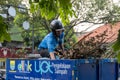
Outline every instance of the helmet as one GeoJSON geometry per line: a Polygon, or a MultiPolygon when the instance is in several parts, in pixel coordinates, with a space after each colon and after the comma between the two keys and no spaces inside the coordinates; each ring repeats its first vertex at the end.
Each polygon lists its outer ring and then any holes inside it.
{"type": "Polygon", "coordinates": [[[57,31],[64,30],[64,28],[62,24],[59,20],[54,20],[50,23],[50,27],[54,33],[54,31],[57,31]]]}

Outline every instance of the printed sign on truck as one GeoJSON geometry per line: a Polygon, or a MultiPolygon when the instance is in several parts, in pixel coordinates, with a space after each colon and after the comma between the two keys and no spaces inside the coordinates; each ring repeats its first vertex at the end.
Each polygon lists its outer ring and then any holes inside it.
{"type": "Polygon", "coordinates": [[[74,67],[74,60],[35,60],[19,59],[20,60],[14,59],[7,59],[7,67],[6,65],[7,69],[7,79],[12,80],[72,80],[73,76],[72,78],[73,75],[74,67]]]}

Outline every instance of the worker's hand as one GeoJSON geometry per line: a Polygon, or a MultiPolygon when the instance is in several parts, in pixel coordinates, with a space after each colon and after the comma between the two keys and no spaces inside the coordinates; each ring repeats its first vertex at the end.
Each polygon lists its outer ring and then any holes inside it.
{"type": "Polygon", "coordinates": [[[57,55],[60,54],[58,55],[63,55],[63,51],[60,49],[55,49],[57,55]]]}

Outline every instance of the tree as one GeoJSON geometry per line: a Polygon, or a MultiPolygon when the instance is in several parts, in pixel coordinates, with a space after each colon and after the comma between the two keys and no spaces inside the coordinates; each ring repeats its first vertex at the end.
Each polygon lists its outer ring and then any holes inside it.
{"type": "Polygon", "coordinates": [[[8,13],[8,9],[11,5],[18,6],[19,3],[20,5],[21,0],[15,1],[17,0],[3,0],[5,1],[0,1],[0,14],[7,14],[7,18],[3,19],[2,15],[1,17],[0,15],[0,26],[1,24],[0,31],[1,29],[0,36],[0,42],[8,41],[12,41],[11,40],[9,32],[8,34],[10,26],[14,26],[12,25],[11,24],[11,20],[14,18],[10,17],[9,17],[8,13]],[[9,4],[8,5],[8,3],[9,3],[9,4]]]}
{"type": "MultiPolygon", "coordinates": [[[[64,24],[66,31],[66,37],[68,38],[74,35],[73,27],[78,24],[83,22],[87,22],[96,24],[100,24],[102,23],[104,24],[111,23],[113,24],[119,21],[120,19],[120,14],[119,16],[120,11],[120,7],[118,5],[114,4],[112,0],[29,0],[30,6],[30,13],[31,14],[27,15],[33,18],[29,18],[31,22],[36,20],[41,22],[42,23],[38,24],[35,23],[35,28],[37,28],[40,24],[39,28],[43,29],[47,29],[46,32],[46,33],[50,31],[49,26],[49,24],[51,20],[56,18],[60,18],[61,20],[64,24]],[[32,13],[32,17],[31,15],[32,13]]],[[[26,19],[25,17],[24,19],[26,19]]],[[[67,42],[67,39],[66,40],[67,42]]]]}
{"type": "Polygon", "coordinates": [[[6,25],[5,22],[2,21],[4,21],[2,17],[0,15],[0,26],[1,24],[0,31],[0,41],[4,41],[5,40],[10,41],[10,36],[7,31],[8,27],[7,23],[6,25]]]}
{"type": "MultiPolygon", "coordinates": [[[[54,17],[55,19],[55,16],[60,17],[63,22],[64,22],[64,19],[68,21],[67,22],[69,22],[68,20],[70,19],[69,16],[69,11],[71,16],[75,13],[77,15],[73,15],[78,17],[76,17],[71,21],[70,21],[70,26],[69,30],[71,30],[73,26],[74,26],[82,22],[87,22],[97,24],[102,24],[100,23],[107,24],[109,23],[113,25],[115,23],[120,21],[120,7],[118,5],[114,4],[113,0],[65,0],[68,2],[66,2],[62,0],[57,0],[53,1],[49,0],[46,0],[42,1],[44,0],[38,1],[40,0],[35,0],[35,4],[30,3],[32,4],[31,8],[33,12],[36,10],[40,9],[41,13],[41,15],[47,19],[52,19],[54,17]],[[64,18],[64,14],[68,16],[64,18]],[[60,10],[60,11],[57,12],[57,10],[60,10]],[[65,4],[68,3],[70,4],[65,4]],[[63,16],[61,16],[62,14],[63,16]],[[67,7],[64,7],[65,6],[67,7]],[[62,12],[61,10],[62,9],[62,12]],[[65,11],[67,12],[64,12],[65,11]],[[51,15],[52,14],[54,15],[51,15]],[[66,19],[67,18],[69,19],[66,19]]],[[[118,39],[116,43],[115,43],[113,47],[114,49],[114,51],[119,52],[119,48],[120,49],[118,46],[120,46],[119,36],[118,34],[118,39]]]]}
{"type": "Polygon", "coordinates": [[[119,64],[120,62],[120,29],[119,32],[118,37],[116,42],[112,45],[114,52],[117,52],[115,53],[119,56],[117,56],[119,64]]]}
{"type": "Polygon", "coordinates": [[[72,16],[74,12],[72,8],[72,5],[71,0],[34,0],[32,3],[32,0],[29,0],[29,1],[31,5],[30,4],[31,12],[35,12],[36,10],[40,10],[40,15],[46,19],[50,20],[56,18],[60,17],[63,23],[66,24],[69,22],[70,22],[69,17],[73,17],[72,16]]]}

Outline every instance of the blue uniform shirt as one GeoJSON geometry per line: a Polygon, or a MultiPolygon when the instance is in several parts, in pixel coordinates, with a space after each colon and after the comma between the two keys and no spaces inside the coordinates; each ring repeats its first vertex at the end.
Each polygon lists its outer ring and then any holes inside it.
{"type": "Polygon", "coordinates": [[[39,49],[43,48],[48,49],[49,53],[54,51],[56,47],[57,47],[60,42],[61,45],[64,41],[64,33],[63,31],[57,40],[56,38],[53,34],[52,32],[47,35],[45,37],[41,42],[38,47],[39,49]]]}

